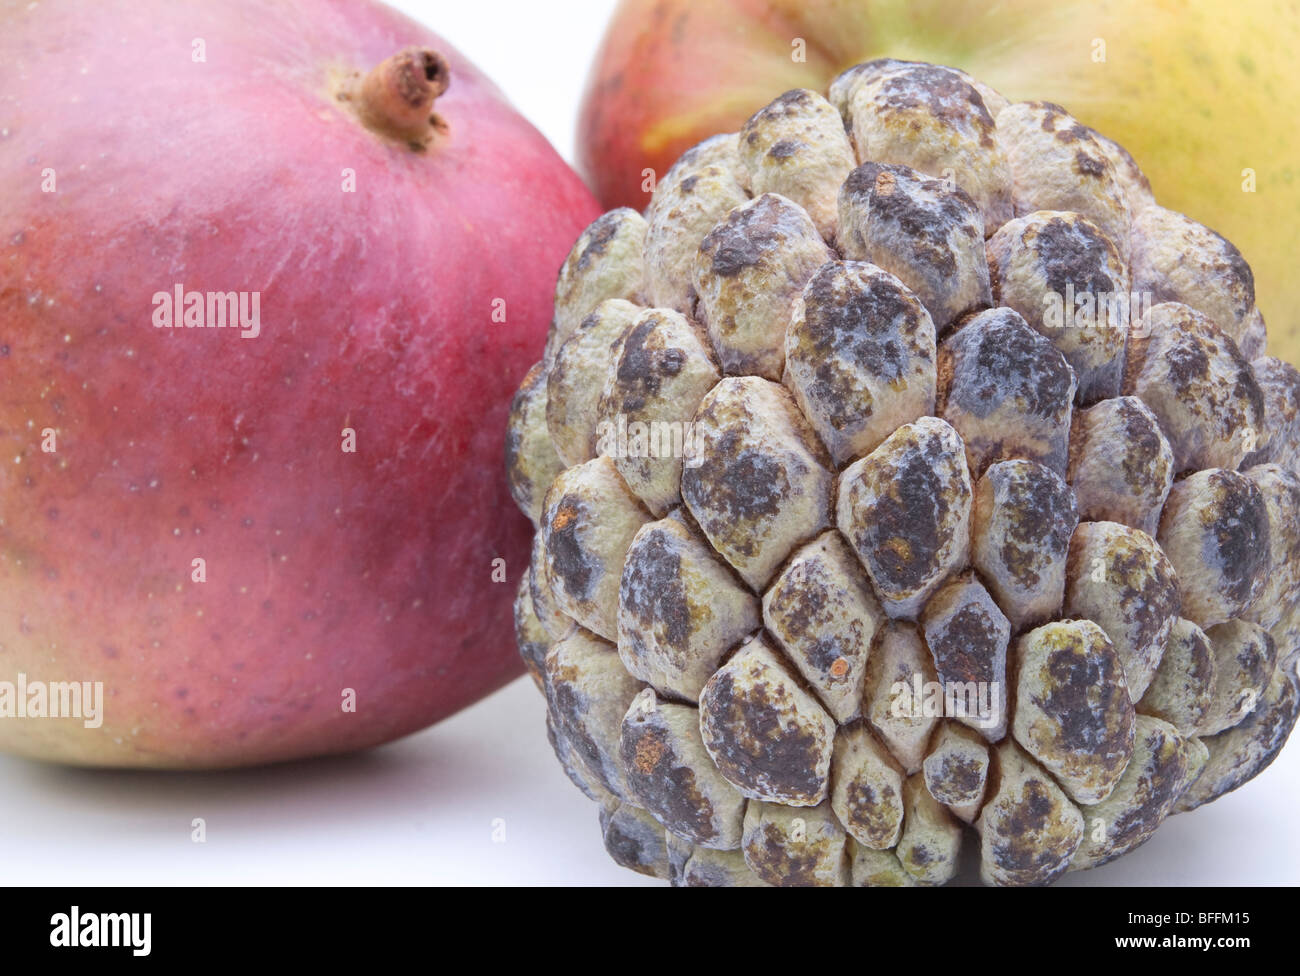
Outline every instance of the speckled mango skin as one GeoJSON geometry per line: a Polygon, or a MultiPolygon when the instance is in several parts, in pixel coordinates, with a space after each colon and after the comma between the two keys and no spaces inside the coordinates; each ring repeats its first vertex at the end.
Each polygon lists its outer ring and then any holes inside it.
{"type": "Polygon", "coordinates": [[[984,882],[1035,886],[1118,858],[1146,841],[1166,818],[1236,788],[1268,766],[1296,722],[1300,694],[1300,373],[1270,356],[1249,270],[1229,242],[1156,204],[1144,176],[1123,149],[1050,103],[1012,103],[960,71],[884,60],[846,71],[827,92],[789,91],[732,133],[700,143],[663,177],[644,216],[615,210],[586,231],[561,273],[552,338],[515,402],[508,473],[517,501],[539,530],[514,615],[521,654],[548,699],[548,734],[567,775],[600,806],[604,842],[617,862],[681,885],[907,886],[943,884],[959,876],[962,846],[977,839],[984,882]],[[648,458],[594,430],[594,424],[679,424],[680,455],[648,458]],[[1051,317],[1055,292],[1129,291],[1136,281],[1151,293],[1131,308],[1099,303],[1076,320],[1051,317]]]}

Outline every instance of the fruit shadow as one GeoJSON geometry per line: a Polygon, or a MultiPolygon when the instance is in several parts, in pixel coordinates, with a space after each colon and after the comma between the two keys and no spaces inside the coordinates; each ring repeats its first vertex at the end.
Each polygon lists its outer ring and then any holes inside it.
{"type": "Polygon", "coordinates": [[[466,803],[482,788],[483,763],[451,737],[441,742],[436,729],[362,752],[241,769],[204,771],[118,770],[60,766],[6,757],[0,758],[0,768],[11,792],[21,792],[54,816],[85,822],[89,813],[118,839],[154,835],[162,824],[175,831],[177,816],[215,818],[247,828],[298,831],[309,825],[315,830],[427,816],[433,808],[466,803]]]}

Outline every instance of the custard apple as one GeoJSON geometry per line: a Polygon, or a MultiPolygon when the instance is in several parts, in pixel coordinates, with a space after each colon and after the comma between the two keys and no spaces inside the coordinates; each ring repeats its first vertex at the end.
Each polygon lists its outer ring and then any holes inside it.
{"type": "Polygon", "coordinates": [[[587,227],[561,269],[548,344],[513,401],[506,460],[514,498],[536,527],[531,566],[519,584],[515,615],[520,653],[548,704],[548,737],[572,781],[597,803],[606,847],[619,864],[684,885],[940,885],[955,878],[962,844],[976,845],[984,882],[1034,886],[1117,858],[1146,841],[1165,818],[1208,802],[1255,777],[1279,752],[1300,710],[1300,373],[1268,355],[1250,268],[1231,242],[1159,204],[1126,150],[1048,102],[1013,103],[957,69],[884,59],[847,70],[822,94],[794,89],[754,114],[741,130],[693,147],[658,182],[646,213],[615,209],[587,227]]]}

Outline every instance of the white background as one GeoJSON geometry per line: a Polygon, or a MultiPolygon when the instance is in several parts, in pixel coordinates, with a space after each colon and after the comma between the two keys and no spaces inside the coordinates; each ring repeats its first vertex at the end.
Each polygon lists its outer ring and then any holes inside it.
{"type": "MultiPolygon", "coordinates": [[[[73,885],[196,884],[657,884],[612,864],[601,846],[595,806],[570,785],[551,753],[544,734],[544,703],[527,678],[434,728],[363,755],[230,773],[171,774],[64,770],[0,756],[0,883],[73,885]],[[207,843],[191,842],[191,820],[206,820],[207,843]]],[[[613,3],[602,0],[566,0],[558,5],[519,0],[471,0],[467,3],[398,0],[395,5],[431,26],[480,66],[568,159],[572,160],[576,110],[585,75],[613,3]]],[[[1145,847],[1107,867],[1067,877],[1062,883],[1111,885],[1294,884],[1300,881],[1300,837],[1295,816],[1300,794],[1300,744],[1294,743],[1260,778],[1212,805],[1168,821],[1145,847]]]]}

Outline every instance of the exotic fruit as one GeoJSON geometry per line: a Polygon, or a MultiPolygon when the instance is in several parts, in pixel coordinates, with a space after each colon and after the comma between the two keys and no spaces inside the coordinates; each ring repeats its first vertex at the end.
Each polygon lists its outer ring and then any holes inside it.
{"type": "Polygon", "coordinates": [[[841,74],[825,96],[794,89],[759,111],[739,130],[690,149],[660,182],[646,212],[608,212],[582,234],[561,271],[550,341],[513,402],[507,461],[514,497],[538,529],[514,611],[521,654],[548,702],[548,736],[572,780],[598,804],[606,846],[618,863],[686,885],[938,885],[955,877],[962,844],[977,844],[986,883],[1039,884],[1116,858],[1143,843],[1165,818],[1236,789],[1271,762],[1296,721],[1300,602],[1300,373],[1267,355],[1250,269],[1230,242],[1154,202],[1147,182],[1124,150],[1051,103],[1012,103],[960,71],[919,63],[876,60],[841,74]]]}
{"type": "Polygon", "coordinates": [[[352,0],[105,0],[35,3],[0,1],[0,751],[85,765],[226,767],[364,748],[419,729],[499,687],[517,674],[502,559],[509,568],[527,561],[527,527],[499,518],[510,497],[498,473],[509,396],[546,329],[554,272],[575,235],[600,211],[579,179],[477,69],[440,38],[382,5],[352,0]]]}

